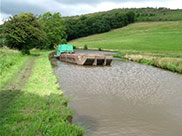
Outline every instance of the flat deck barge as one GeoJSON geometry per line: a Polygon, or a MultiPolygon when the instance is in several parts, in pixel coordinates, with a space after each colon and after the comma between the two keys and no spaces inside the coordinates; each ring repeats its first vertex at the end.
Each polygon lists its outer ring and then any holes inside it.
{"type": "Polygon", "coordinates": [[[79,65],[101,65],[105,66],[107,65],[111,65],[111,64],[113,57],[112,55],[106,56],[108,55],[98,54],[88,54],[78,53],[74,53],[73,47],[74,46],[65,44],[63,45],[59,45],[57,53],[57,55],[56,55],[59,59],[61,61],[67,62],[79,65]]]}
{"type": "Polygon", "coordinates": [[[103,66],[107,65],[111,65],[111,64],[113,57],[114,56],[108,56],[100,54],[80,54],[74,53],[76,54],[61,54],[59,57],[60,60],[66,62],[72,63],[80,65],[103,65],[103,66]]]}

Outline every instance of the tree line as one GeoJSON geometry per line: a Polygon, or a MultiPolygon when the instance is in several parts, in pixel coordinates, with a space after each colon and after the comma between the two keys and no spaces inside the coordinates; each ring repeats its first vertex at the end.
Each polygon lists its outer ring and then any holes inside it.
{"type": "Polygon", "coordinates": [[[126,25],[135,21],[135,15],[133,12],[121,13],[113,13],[98,15],[84,16],[64,18],[61,17],[60,13],[56,13],[52,14],[48,12],[42,15],[36,16],[32,13],[22,13],[13,16],[6,20],[3,25],[0,26],[0,41],[4,43],[2,44],[12,48],[20,50],[25,54],[30,54],[30,49],[34,48],[45,49],[52,49],[59,44],[67,43],[67,41],[77,38],[87,36],[93,34],[101,33],[110,31],[112,29],[122,27],[126,25]]]}
{"type": "Polygon", "coordinates": [[[77,38],[87,36],[93,34],[101,33],[110,31],[112,29],[119,28],[127,25],[134,22],[135,20],[135,16],[134,12],[130,11],[126,13],[117,12],[115,13],[109,13],[92,15],[82,16],[71,18],[70,17],[66,18],[65,19],[65,23],[67,36],[67,40],[71,40],[77,38]]]}

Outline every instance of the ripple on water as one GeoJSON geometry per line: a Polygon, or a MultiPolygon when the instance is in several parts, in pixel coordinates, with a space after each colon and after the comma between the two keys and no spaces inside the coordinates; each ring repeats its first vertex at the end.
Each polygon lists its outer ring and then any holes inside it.
{"type": "Polygon", "coordinates": [[[127,62],[116,59],[112,63],[112,67],[85,67],[64,63],[57,61],[57,67],[54,68],[55,74],[60,77],[59,83],[61,84],[61,88],[66,91],[67,96],[72,96],[73,100],[70,105],[74,110],[75,113],[74,122],[78,122],[87,128],[87,135],[100,136],[120,136],[118,135],[127,136],[180,136],[182,133],[182,82],[182,75],[177,74],[152,67],[135,63],[127,62]]]}

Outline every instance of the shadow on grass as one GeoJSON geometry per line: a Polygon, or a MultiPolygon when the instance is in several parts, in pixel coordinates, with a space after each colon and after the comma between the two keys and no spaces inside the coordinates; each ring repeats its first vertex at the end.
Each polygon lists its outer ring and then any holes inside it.
{"type": "Polygon", "coordinates": [[[36,53],[38,54],[33,53],[28,56],[30,56],[37,57],[41,55],[41,54],[36,53]]]}
{"type": "Polygon", "coordinates": [[[6,135],[10,136],[17,135],[66,135],[74,134],[73,135],[81,136],[83,134],[84,130],[74,125],[69,123],[68,121],[73,115],[72,111],[66,106],[68,101],[68,100],[61,96],[56,94],[52,94],[48,96],[41,96],[29,93],[25,91],[15,90],[2,90],[0,93],[0,135],[6,136],[6,135]]]}
{"type": "Polygon", "coordinates": [[[8,111],[11,106],[18,97],[20,93],[20,90],[2,90],[0,93],[0,119],[5,118],[3,117],[7,116],[8,111]]]}

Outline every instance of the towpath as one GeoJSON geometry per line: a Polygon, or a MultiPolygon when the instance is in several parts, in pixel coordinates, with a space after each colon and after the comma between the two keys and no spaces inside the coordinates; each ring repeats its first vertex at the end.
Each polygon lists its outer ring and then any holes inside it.
{"type": "Polygon", "coordinates": [[[31,74],[35,60],[39,57],[34,56],[30,56],[32,57],[28,58],[27,62],[26,60],[25,63],[23,65],[12,80],[5,86],[3,90],[21,90],[23,86],[24,86],[31,74]]]}
{"type": "Polygon", "coordinates": [[[32,71],[34,64],[35,60],[39,57],[34,56],[30,56],[30,58],[28,58],[20,69],[12,80],[6,85],[4,87],[0,93],[0,118],[3,118],[7,114],[10,107],[13,102],[14,101],[15,101],[18,96],[18,95],[21,91],[21,90],[24,86],[28,80],[32,72],[32,71]]]}

